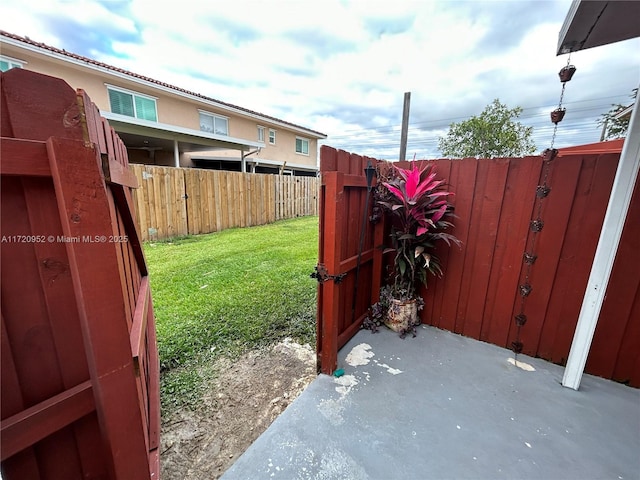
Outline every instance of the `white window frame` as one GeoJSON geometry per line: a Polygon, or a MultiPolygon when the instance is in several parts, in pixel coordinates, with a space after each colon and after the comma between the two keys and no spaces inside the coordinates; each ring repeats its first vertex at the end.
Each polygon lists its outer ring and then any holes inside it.
{"type": "Polygon", "coordinates": [[[269,144],[274,145],[276,144],[276,130],[270,128],[269,131],[269,144]],[[273,142],[272,140],[273,137],[273,142]]]}
{"type": "Polygon", "coordinates": [[[310,144],[310,140],[307,138],[299,136],[296,136],[295,153],[300,155],[309,156],[310,144]],[[303,142],[306,142],[307,146],[307,151],[308,152],[304,153],[304,148],[303,146],[302,151],[298,152],[297,147],[297,141],[300,140],[303,142]]]}
{"type": "Polygon", "coordinates": [[[199,114],[199,120],[200,130],[207,133],[211,133],[215,135],[220,135],[229,136],[229,117],[203,110],[198,110],[199,114]],[[205,130],[203,130],[200,121],[200,115],[208,116],[213,118],[213,126],[214,124],[213,132],[209,132],[205,130]],[[215,124],[216,119],[220,120],[224,120],[226,123],[226,133],[222,134],[216,132],[216,122],[215,124]]]}
{"type": "Polygon", "coordinates": [[[258,125],[257,128],[257,140],[260,142],[264,142],[265,140],[265,127],[263,126],[258,125]]]}
{"type": "Polygon", "coordinates": [[[13,68],[23,68],[24,66],[27,62],[11,57],[9,57],[5,55],[0,55],[0,60],[4,61],[8,63],[9,63],[9,68],[7,71],[13,68]]]}
{"type": "MultiPolygon", "coordinates": [[[[111,90],[127,94],[132,95],[133,99],[133,104],[134,114],[133,118],[140,120],[153,122],[154,121],[142,118],[137,116],[135,97],[138,96],[138,97],[153,101],[155,110],[156,124],[158,121],[158,116],[157,101],[158,97],[156,97],[131,90],[109,84],[105,84],[107,87],[107,91],[111,90]]],[[[111,112],[111,100],[108,93],[109,108],[111,112]]],[[[113,113],[125,116],[129,115],[120,114],[116,112],[112,112],[113,113]]]]}

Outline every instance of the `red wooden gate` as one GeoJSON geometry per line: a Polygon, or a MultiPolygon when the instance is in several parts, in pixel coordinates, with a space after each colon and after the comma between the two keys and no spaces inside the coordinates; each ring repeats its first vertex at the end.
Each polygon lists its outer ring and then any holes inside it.
{"type": "Polygon", "coordinates": [[[337,351],[358,331],[369,306],[378,300],[382,270],[382,250],[375,247],[383,244],[383,224],[372,225],[369,221],[371,201],[366,205],[367,184],[364,169],[369,161],[375,166],[376,160],[322,146],[321,151],[321,170],[322,182],[320,196],[319,278],[317,336],[317,344],[319,367],[323,373],[332,374],[337,365],[337,351]],[[368,217],[364,224],[364,238],[358,270],[358,261],[364,214],[368,217]],[[356,271],[359,285],[356,289],[356,271]]]}
{"type": "Polygon", "coordinates": [[[145,262],[133,213],[130,190],[138,184],[128,168],[126,148],[83,91],[75,92],[62,80],[14,68],[1,76],[1,237],[2,362],[1,451],[3,479],[147,479],[159,477],[159,369],[152,304],[145,262]]]}

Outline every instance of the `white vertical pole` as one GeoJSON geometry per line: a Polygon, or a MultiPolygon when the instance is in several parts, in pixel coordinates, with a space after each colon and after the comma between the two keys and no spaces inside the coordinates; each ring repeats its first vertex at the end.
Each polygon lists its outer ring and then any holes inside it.
{"type": "Polygon", "coordinates": [[[181,167],[180,166],[180,158],[178,142],[177,140],[174,140],[174,166],[177,168],[181,167]]]}
{"type": "Polygon", "coordinates": [[[618,166],[592,267],[563,377],[562,385],[575,390],[579,388],[593,337],[611,273],[640,165],[640,124],[638,99],[636,99],[618,166]]]}

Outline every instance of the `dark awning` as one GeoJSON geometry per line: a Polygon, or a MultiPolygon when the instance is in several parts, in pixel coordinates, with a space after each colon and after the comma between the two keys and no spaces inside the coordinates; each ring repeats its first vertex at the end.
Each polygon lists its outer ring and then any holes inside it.
{"type": "Polygon", "coordinates": [[[640,36],[640,1],[628,1],[574,0],[571,6],[560,31],[557,51],[558,55],[604,45],[633,38],[640,36]]]}

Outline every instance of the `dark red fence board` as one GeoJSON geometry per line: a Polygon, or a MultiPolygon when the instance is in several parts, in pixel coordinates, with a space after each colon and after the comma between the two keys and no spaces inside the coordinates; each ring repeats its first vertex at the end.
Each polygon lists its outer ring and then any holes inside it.
{"type": "Polygon", "coordinates": [[[507,345],[509,329],[513,321],[513,312],[520,299],[513,296],[518,287],[533,204],[533,197],[522,193],[534,191],[542,164],[539,158],[510,159],[509,170],[497,232],[491,277],[487,292],[485,309],[480,339],[497,345],[507,345]]]}
{"type": "Polygon", "coordinates": [[[618,364],[627,365],[618,369],[622,372],[620,379],[626,382],[632,375],[628,365],[633,365],[640,356],[640,321],[638,321],[637,306],[640,287],[640,225],[640,188],[636,185],[613,268],[611,280],[609,282],[599,321],[595,332],[587,366],[594,374],[610,378],[615,376],[618,364]]]}
{"type": "MultiPolygon", "coordinates": [[[[544,226],[541,232],[537,234],[534,250],[538,256],[532,269],[528,283],[532,286],[532,290],[526,301],[527,324],[521,330],[521,335],[520,339],[524,345],[523,353],[536,356],[540,334],[545,320],[547,308],[554,284],[557,270],[558,260],[564,240],[568,224],[577,182],[580,175],[581,158],[569,157],[555,162],[547,180],[552,192],[542,203],[543,207],[540,213],[544,226]]],[[[511,340],[515,339],[515,323],[511,322],[511,340]]],[[[519,306],[515,306],[514,315],[519,314],[519,306]]],[[[521,276],[521,285],[527,281],[521,276]]],[[[537,218],[537,212],[533,211],[533,218],[537,218]]],[[[530,230],[529,237],[534,234],[530,230]]],[[[541,177],[540,184],[544,183],[541,177]]],[[[529,194],[534,195],[535,190],[529,194]]]]}
{"type": "MultiPolygon", "coordinates": [[[[443,282],[438,282],[436,278],[428,279],[427,287],[421,287],[421,293],[424,299],[425,303],[424,309],[421,316],[423,322],[433,324],[434,319],[439,319],[441,315],[442,300],[444,295],[444,289],[443,282]]],[[[452,161],[444,159],[432,161],[437,173],[437,179],[447,181],[446,188],[452,190],[449,181],[451,175],[452,161]]],[[[448,266],[449,256],[449,249],[445,248],[441,248],[436,253],[441,263],[442,268],[446,270],[448,266]]]]}
{"type": "MultiPolygon", "coordinates": [[[[606,199],[610,190],[618,159],[604,161],[606,157],[591,156],[558,158],[559,162],[580,162],[580,171],[575,177],[577,181],[570,217],[567,221],[567,227],[562,250],[559,256],[554,285],[547,306],[547,317],[556,321],[545,321],[540,337],[538,355],[564,365],[568,355],[578,317],[599,235],[606,208],[606,199]],[[605,181],[600,180],[602,174],[605,181]]],[[[559,187],[554,189],[553,194],[559,187]]]]}
{"type": "MultiPolygon", "coordinates": [[[[436,166],[439,178],[446,178],[455,196],[451,198],[457,217],[453,232],[463,243],[462,249],[438,247],[445,275],[442,279],[430,278],[428,288],[422,292],[426,304],[420,318],[426,323],[506,347],[517,337],[514,316],[520,312],[522,300],[517,286],[528,280],[533,289],[525,304],[526,324],[520,331],[525,353],[564,364],[568,355],[615,173],[622,142],[608,142],[568,150],[551,162],[547,181],[552,191],[542,204],[541,215],[544,225],[532,248],[538,257],[527,280],[522,254],[532,247],[530,221],[538,216],[535,196],[536,186],[542,183],[543,158],[438,160],[428,162],[436,166]]],[[[640,316],[639,312],[640,268],[639,244],[640,232],[640,201],[636,190],[587,364],[587,371],[640,387],[640,316]]],[[[321,237],[343,245],[333,250],[344,257],[353,254],[358,238],[357,217],[363,213],[362,193],[348,193],[354,187],[344,186],[339,227],[335,227],[336,215],[330,218],[321,213],[321,237]]],[[[354,273],[349,271],[342,287],[331,286],[333,296],[337,291],[338,306],[334,307],[332,323],[339,332],[338,348],[355,328],[349,317],[355,282],[354,273]]],[[[323,147],[323,172],[353,172],[364,165],[357,156],[323,147]]],[[[372,290],[371,301],[375,301],[390,258],[374,257],[373,267],[362,268],[370,282],[365,288],[372,290]]],[[[375,235],[375,245],[386,243],[385,228],[368,226],[365,252],[369,247],[368,235],[375,235]]],[[[320,294],[326,307],[333,305],[326,288],[320,287],[320,294]]],[[[358,291],[357,312],[366,308],[358,291]]],[[[327,251],[321,240],[321,260],[325,258],[327,251]]],[[[325,208],[333,208],[331,199],[324,198],[325,208]]]]}
{"type": "Polygon", "coordinates": [[[479,205],[479,210],[472,213],[472,222],[477,226],[475,239],[470,236],[468,248],[474,252],[470,274],[464,277],[469,279],[468,289],[463,282],[463,291],[468,292],[466,308],[459,310],[458,320],[463,319],[464,326],[462,332],[467,336],[479,339],[482,328],[485,300],[493,263],[495,244],[509,164],[503,160],[485,161],[480,162],[480,169],[486,172],[481,193],[474,201],[474,205],[479,205]],[[477,222],[473,221],[477,215],[486,221],[477,222]]]}
{"type": "Polygon", "coordinates": [[[159,370],[151,296],[147,289],[139,296],[147,272],[133,216],[130,189],[136,182],[129,172],[125,148],[83,91],[75,92],[59,79],[16,69],[0,76],[2,87],[2,134],[24,138],[2,138],[3,158],[1,165],[2,236],[37,236],[43,241],[3,242],[1,251],[2,339],[2,365],[1,452],[3,479],[159,478],[159,370]],[[138,354],[131,351],[133,314],[141,301],[148,305],[145,328],[137,332],[138,354]],[[85,240],[103,234],[106,241],[85,240]],[[130,241],[113,241],[119,235],[126,235],[130,241]]]}
{"type": "Polygon", "coordinates": [[[640,287],[636,292],[630,313],[629,318],[618,356],[615,370],[612,378],[636,386],[640,385],[640,321],[636,321],[640,316],[640,287]]]}
{"type": "Polygon", "coordinates": [[[463,243],[460,250],[454,247],[455,251],[450,253],[443,282],[443,291],[441,312],[439,318],[435,319],[434,325],[447,330],[454,331],[456,327],[457,312],[461,291],[461,282],[446,281],[447,277],[462,278],[468,251],[465,247],[469,242],[469,236],[472,202],[475,190],[478,162],[474,159],[463,159],[452,163],[450,182],[451,190],[455,194],[451,200],[455,208],[456,219],[452,233],[463,243]]]}

